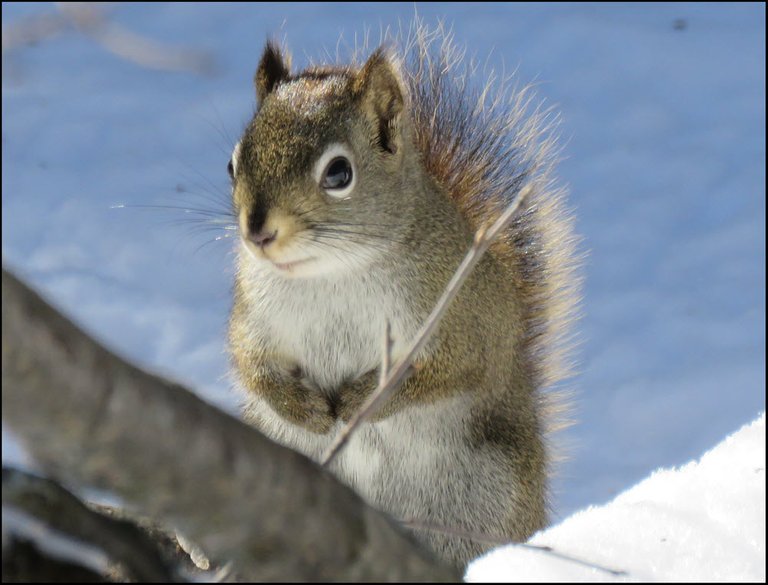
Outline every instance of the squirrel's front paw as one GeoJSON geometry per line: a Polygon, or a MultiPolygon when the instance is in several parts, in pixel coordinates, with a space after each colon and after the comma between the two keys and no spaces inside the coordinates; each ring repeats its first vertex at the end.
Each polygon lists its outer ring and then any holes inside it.
{"type": "Polygon", "coordinates": [[[336,417],[328,400],[321,394],[311,391],[306,391],[300,415],[295,422],[310,431],[319,434],[327,434],[336,423],[336,417]]]}
{"type": "MultiPolygon", "coordinates": [[[[369,397],[371,393],[377,386],[379,375],[376,369],[365,374],[357,379],[346,383],[340,388],[336,402],[336,412],[341,419],[347,422],[358,412],[369,397]]],[[[377,419],[374,413],[372,420],[377,419]]]]}
{"type": "Polygon", "coordinates": [[[273,396],[272,405],[278,414],[290,422],[317,434],[327,434],[336,423],[336,415],[330,403],[318,387],[305,377],[301,369],[297,368],[290,372],[290,383],[280,387],[278,392],[273,396]]]}
{"type": "Polygon", "coordinates": [[[344,422],[348,422],[361,408],[367,397],[368,396],[357,393],[346,393],[346,395],[341,396],[336,400],[335,409],[336,413],[344,422]]]}

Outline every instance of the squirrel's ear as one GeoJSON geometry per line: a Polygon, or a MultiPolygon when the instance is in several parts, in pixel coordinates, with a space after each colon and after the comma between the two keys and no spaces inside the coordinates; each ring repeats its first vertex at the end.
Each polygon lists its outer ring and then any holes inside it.
{"type": "Polygon", "coordinates": [[[266,46],[261,58],[254,80],[258,101],[261,104],[267,95],[275,88],[278,83],[287,79],[290,75],[290,56],[284,56],[280,48],[276,43],[269,41],[266,46]]]}
{"type": "Polygon", "coordinates": [[[380,47],[368,60],[354,78],[352,84],[352,92],[366,117],[371,123],[378,142],[382,149],[391,153],[396,152],[401,144],[402,138],[400,132],[400,120],[404,107],[404,96],[398,72],[380,47]]]}

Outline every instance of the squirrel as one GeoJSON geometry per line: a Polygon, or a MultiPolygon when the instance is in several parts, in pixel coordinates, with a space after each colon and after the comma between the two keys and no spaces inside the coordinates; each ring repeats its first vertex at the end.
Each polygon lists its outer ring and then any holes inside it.
{"type": "Polygon", "coordinates": [[[546,525],[549,513],[548,482],[553,459],[548,437],[567,417],[563,392],[544,391],[567,375],[567,331],[578,303],[576,239],[562,193],[552,177],[552,140],[545,113],[528,114],[528,91],[513,92],[505,103],[503,91],[489,104],[487,91],[472,90],[466,73],[456,73],[455,53],[447,37],[421,29],[401,55],[381,46],[361,65],[314,66],[292,74],[289,56],[274,42],[267,42],[254,78],[258,106],[228,164],[239,234],[233,306],[229,324],[229,349],[235,375],[245,391],[244,418],[274,440],[318,460],[340,429],[378,385],[385,327],[390,324],[393,362],[405,351],[471,245],[476,231],[497,217],[526,185],[533,187],[508,228],[491,246],[461,289],[433,337],[417,357],[411,375],[388,402],[357,430],[328,469],[375,507],[412,524],[413,535],[441,558],[462,567],[492,546],[477,534],[521,542],[546,525]]]}

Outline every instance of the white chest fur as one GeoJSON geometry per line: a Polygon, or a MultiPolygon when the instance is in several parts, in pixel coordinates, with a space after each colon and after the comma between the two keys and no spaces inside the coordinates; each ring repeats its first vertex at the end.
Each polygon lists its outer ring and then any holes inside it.
{"type": "MultiPolygon", "coordinates": [[[[362,424],[330,467],[331,471],[376,507],[402,519],[426,520],[447,526],[483,525],[499,531],[502,516],[494,505],[478,505],[478,502],[513,501],[515,488],[514,481],[499,478],[498,459],[493,453],[473,446],[467,435],[473,398],[471,393],[407,408],[381,421],[362,424]]],[[[421,317],[409,312],[410,300],[391,283],[399,281],[382,273],[357,273],[354,277],[287,279],[255,265],[241,267],[241,277],[252,279],[246,288],[251,306],[258,307],[258,314],[247,315],[249,330],[301,366],[305,375],[327,391],[380,365],[385,325],[389,321],[394,342],[393,359],[402,353],[404,345],[412,339],[421,323],[421,317]]],[[[325,435],[313,433],[280,417],[262,397],[254,393],[246,393],[246,411],[254,413],[253,422],[267,436],[318,461],[341,428],[341,421],[325,435]]],[[[449,539],[431,534],[430,539],[449,539]]]]}
{"type": "Polygon", "coordinates": [[[249,316],[249,330],[262,337],[282,355],[296,362],[303,369],[303,374],[324,390],[331,391],[345,381],[356,378],[378,366],[382,359],[383,339],[386,323],[390,322],[393,342],[393,357],[397,355],[416,332],[419,324],[408,308],[409,304],[402,291],[392,284],[396,280],[383,273],[371,272],[321,278],[292,279],[282,277],[264,268],[246,261],[242,266],[243,276],[251,281],[247,289],[251,306],[258,307],[257,312],[249,316]]]}

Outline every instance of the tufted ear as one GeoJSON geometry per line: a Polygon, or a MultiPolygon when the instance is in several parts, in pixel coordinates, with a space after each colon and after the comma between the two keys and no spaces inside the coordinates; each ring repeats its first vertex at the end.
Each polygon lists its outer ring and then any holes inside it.
{"type": "Polygon", "coordinates": [[[275,88],[277,84],[287,79],[290,75],[290,57],[283,55],[279,46],[271,40],[267,43],[261,58],[254,80],[258,101],[260,105],[268,94],[275,88]]]}
{"type": "Polygon", "coordinates": [[[380,47],[371,56],[362,68],[355,76],[352,82],[352,92],[363,113],[370,123],[375,136],[375,140],[384,151],[391,153],[396,153],[402,143],[401,126],[401,116],[404,109],[404,94],[399,76],[395,68],[380,47]]]}

